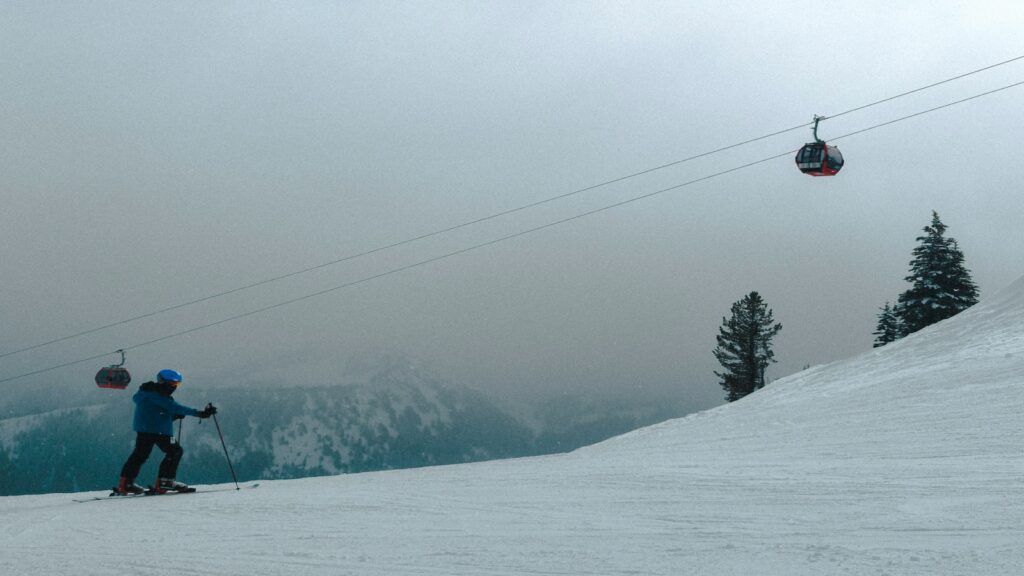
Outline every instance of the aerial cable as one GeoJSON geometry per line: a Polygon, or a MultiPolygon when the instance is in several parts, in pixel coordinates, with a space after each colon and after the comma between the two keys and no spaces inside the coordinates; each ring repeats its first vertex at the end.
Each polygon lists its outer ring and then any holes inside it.
{"type": "MultiPolygon", "coordinates": [[[[123,347],[122,350],[132,350],[196,332],[344,289],[470,252],[596,214],[687,186],[793,154],[796,150],[789,151],[656,191],[568,217],[559,220],[460,249],[329,288],[225,318],[143,342],[123,347]]],[[[110,354],[105,353],[2,379],[2,383],[98,359],[110,354]]]]}
{"type": "Polygon", "coordinates": [[[1020,81],[1015,83],[998,88],[935,107],[905,116],[863,129],[850,132],[830,139],[833,141],[844,138],[865,132],[896,123],[932,112],[950,107],[1016,87],[1024,85],[1024,81],[1020,81]]]}
{"type": "Polygon", "coordinates": [[[825,117],[826,118],[834,118],[855,112],[880,104],[888,102],[919,92],[926,90],[957,80],[1013,62],[1024,59],[1024,54],[1004,61],[981,68],[968,72],[915,89],[864,105],[825,117]]]}
{"type": "MultiPolygon", "coordinates": [[[[564,224],[692,185],[791,155],[798,150],[792,150],[767,157],[682,183],[611,204],[528,229],[406,265],[329,288],[198,326],[125,347],[115,352],[100,354],[1,379],[2,383],[98,359],[121,351],[136,349],[220,325],[355,286],[398,273],[416,268],[564,224]]],[[[831,140],[835,140],[871,131],[932,112],[950,107],[1023,85],[1024,81],[1015,83],[929,109],[848,133],[831,140]]]]}
{"type": "Polygon", "coordinates": [[[643,175],[772,137],[809,126],[807,123],[778,131],[671,162],[531,203],[451,226],[327,262],[238,287],[107,324],[19,349],[0,354],[0,358],[14,355],[151,317],[268,284],[381,252],[519,212],[643,175]]]}
{"type": "MultiPolygon", "coordinates": [[[[661,170],[810,126],[812,122],[798,125],[773,132],[647,169],[496,213],[351,255],[206,296],[54,339],[0,354],[3,358],[155,316],[314,271],[409,244],[519,212],[661,170]]],[[[873,102],[820,118],[825,119],[835,118],[894,100],[1017,61],[1024,59],[1022,55],[873,102]]]]}

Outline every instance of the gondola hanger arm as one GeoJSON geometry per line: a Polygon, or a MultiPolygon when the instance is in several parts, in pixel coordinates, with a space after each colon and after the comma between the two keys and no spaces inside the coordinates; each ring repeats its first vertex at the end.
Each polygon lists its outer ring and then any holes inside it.
{"type": "Polygon", "coordinates": [[[817,134],[818,125],[820,121],[829,118],[825,116],[816,115],[815,113],[814,118],[813,134],[816,142],[823,143],[824,141],[819,138],[817,134]]]}

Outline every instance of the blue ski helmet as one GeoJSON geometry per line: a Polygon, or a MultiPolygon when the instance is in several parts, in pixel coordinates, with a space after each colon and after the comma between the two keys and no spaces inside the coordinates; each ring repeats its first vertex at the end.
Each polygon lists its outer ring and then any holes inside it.
{"type": "Polygon", "coordinates": [[[174,370],[169,369],[165,369],[160,371],[157,375],[157,379],[158,383],[171,383],[171,382],[176,384],[182,382],[182,375],[178,372],[174,370]]]}

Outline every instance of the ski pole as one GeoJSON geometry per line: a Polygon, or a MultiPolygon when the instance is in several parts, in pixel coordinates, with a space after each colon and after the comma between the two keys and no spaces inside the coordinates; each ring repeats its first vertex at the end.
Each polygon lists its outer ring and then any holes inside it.
{"type": "Polygon", "coordinates": [[[177,438],[175,442],[180,446],[181,444],[182,431],[184,418],[180,418],[179,421],[179,425],[177,438]]]}
{"type": "Polygon", "coordinates": [[[235,472],[228,453],[222,432],[215,413],[212,416],[216,426],[229,467],[233,480],[236,486],[236,490],[240,490],[235,472]]]}

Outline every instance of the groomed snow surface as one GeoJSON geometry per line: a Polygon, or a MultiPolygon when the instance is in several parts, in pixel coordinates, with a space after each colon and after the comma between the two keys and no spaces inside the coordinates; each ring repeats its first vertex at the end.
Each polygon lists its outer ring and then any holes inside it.
{"type": "Polygon", "coordinates": [[[850,360],[806,370],[733,404],[642,430],[566,455],[467,465],[262,483],[258,489],[79,504],[68,494],[0,498],[0,575],[405,575],[619,574],[798,575],[1008,575],[1024,573],[1024,279],[959,316],[898,342],[850,360]]]}

